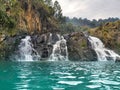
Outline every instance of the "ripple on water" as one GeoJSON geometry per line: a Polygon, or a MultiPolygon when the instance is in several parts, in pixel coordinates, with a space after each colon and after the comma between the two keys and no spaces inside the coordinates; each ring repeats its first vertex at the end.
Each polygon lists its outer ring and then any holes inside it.
{"type": "Polygon", "coordinates": [[[99,77],[99,75],[91,75],[91,77],[99,77]]]}
{"type": "Polygon", "coordinates": [[[53,90],[64,90],[64,88],[59,88],[53,87],[53,90]]]}
{"type": "Polygon", "coordinates": [[[53,75],[51,74],[56,74],[59,75],[57,74],[62,75],[71,75],[71,73],[63,72],[52,72],[49,74],[53,75]]]}
{"type": "Polygon", "coordinates": [[[102,86],[100,85],[88,85],[85,87],[93,89],[96,88],[100,88],[102,86]]]}
{"type": "Polygon", "coordinates": [[[78,79],[84,79],[86,77],[78,77],[78,79]]]}
{"type": "MultiPolygon", "coordinates": [[[[13,63],[10,67],[9,63],[8,63],[7,67],[0,65],[0,85],[0,90],[23,90],[120,90],[120,64],[114,64],[104,63],[100,64],[100,62],[92,62],[88,63],[84,62],[78,63],[78,61],[76,65],[76,62],[72,68],[71,66],[71,62],[66,62],[68,63],[61,64],[58,62],[51,63],[51,64],[48,62],[40,63],[23,63],[15,64],[13,63]],[[8,85],[11,83],[13,85],[8,85]],[[7,85],[7,87],[4,86],[7,85]],[[62,66],[59,66],[60,65],[62,66]]],[[[72,63],[74,63],[73,61],[72,63]]]]}
{"type": "Polygon", "coordinates": [[[120,82],[107,80],[92,80],[89,82],[95,83],[99,83],[111,85],[120,85],[120,82]]]}
{"type": "Polygon", "coordinates": [[[65,78],[70,79],[75,79],[77,77],[75,76],[63,76],[65,77],[60,77],[58,78],[62,78],[65,79],[63,78],[67,79],[65,78]]]}
{"type": "Polygon", "coordinates": [[[77,85],[83,83],[82,81],[58,81],[58,84],[62,84],[73,85],[77,85]]]}

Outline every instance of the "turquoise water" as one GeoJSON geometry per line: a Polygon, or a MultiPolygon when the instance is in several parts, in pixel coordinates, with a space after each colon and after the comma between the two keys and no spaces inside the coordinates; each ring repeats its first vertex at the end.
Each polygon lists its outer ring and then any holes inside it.
{"type": "Polygon", "coordinates": [[[108,62],[69,62],[71,61],[63,62],[7,62],[9,61],[3,62],[1,60],[0,65],[0,90],[120,90],[120,63],[108,62]]]}

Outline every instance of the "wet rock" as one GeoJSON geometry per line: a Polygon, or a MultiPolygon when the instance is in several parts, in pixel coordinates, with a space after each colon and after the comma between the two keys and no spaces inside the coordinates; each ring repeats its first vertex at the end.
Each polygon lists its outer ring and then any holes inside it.
{"type": "Polygon", "coordinates": [[[49,53],[48,48],[43,48],[41,57],[44,58],[48,58],[49,57],[49,53]]]}
{"type": "Polygon", "coordinates": [[[0,58],[4,58],[5,60],[9,60],[9,59],[14,53],[15,52],[18,50],[18,46],[21,39],[19,36],[9,37],[11,36],[6,36],[4,40],[0,43],[0,54],[1,54],[0,58]]]}
{"type": "Polygon", "coordinates": [[[76,61],[90,61],[97,60],[97,56],[96,52],[92,49],[91,49],[89,45],[90,45],[87,39],[84,34],[85,33],[79,32],[75,33],[73,33],[68,35],[67,37],[66,35],[67,39],[68,50],[69,56],[69,60],[76,61]]]}
{"type": "Polygon", "coordinates": [[[117,57],[116,60],[116,62],[120,62],[120,57],[117,57]]]}
{"type": "Polygon", "coordinates": [[[52,34],[52,39],[51,43],[54,44],[60,39],[60,35],[55,33],[52,34]]]}
{"type": "Polygon", "coordinates": [[[37,50],[38,54],[40,55],[42,60],[47,60],[47,58],[49,58],[52,52],[53,46],[53,44],[57,42],[59,39],[58,35],[56,34],[47,33],[45,34],[40,34],[31,36],[32,38],[33,45],[35,50],[37,50]]]}
{"type": "Polygon", "coordinates": [[[107,60],[112,61],[113,59],[113,57],[107,56],[107,58],[106,56],[107,60]]]}

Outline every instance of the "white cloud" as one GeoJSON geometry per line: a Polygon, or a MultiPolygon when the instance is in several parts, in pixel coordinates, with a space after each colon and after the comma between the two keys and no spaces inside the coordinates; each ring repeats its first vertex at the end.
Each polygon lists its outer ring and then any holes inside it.
{"type": "MultiPolygon", "coordinates": [[[[92,19],[96,18],[95,19],[103,18],[114,17],[119,17],[120,19],[120,0],[57,0],[60,4],[62,8],[63,12],[63,15],[71,17],[79,17],[92,19]]],[[[54,1],[56,0],[52,0],[54,1]]]]}

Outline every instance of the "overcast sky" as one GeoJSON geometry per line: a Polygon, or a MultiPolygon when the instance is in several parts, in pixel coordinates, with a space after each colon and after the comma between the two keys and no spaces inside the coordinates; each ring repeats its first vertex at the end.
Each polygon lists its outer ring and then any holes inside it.
{"type": "MultiPolygon", "coordinates": [[[[107,18],[110,17],[119,17],[120,19],[120,0],[57,0],[60,4],[63,11],[63,15],[68,16],[72,18],[73,17],[79,17],[91,19],[107,18]]],[[[56,0],[52,0],[54,1],[56,0]]]]}

